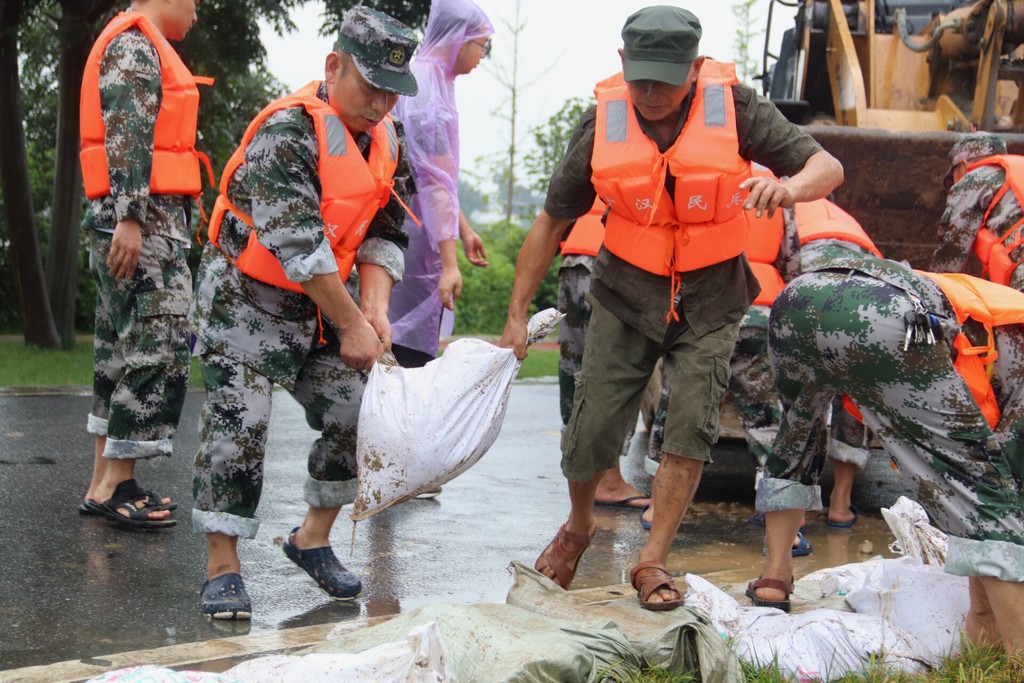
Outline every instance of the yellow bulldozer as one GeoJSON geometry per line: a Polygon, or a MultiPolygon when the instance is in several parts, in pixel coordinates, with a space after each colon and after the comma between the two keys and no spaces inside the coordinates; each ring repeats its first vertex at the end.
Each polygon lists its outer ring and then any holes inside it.
{"type": "Polygon", "coordinates": [[[801,125],[845,165],[846,179],[833,198],[859,220],[888,258],[907,259],[916,267],[925,267],[936,240],[936,228],[946,198],[942,180],[948,166],[948,151],[960,133],[978,129],[1003,133],[1011,153],[1024,153],[1024,0],[984,0],[940,3],[933,0],[770,0],[764,55],[763,91],[790,120],[801,125]],[[785,31],[776,53],[770,50],[774,14],[795,7],[794,25],[785,31]]]}

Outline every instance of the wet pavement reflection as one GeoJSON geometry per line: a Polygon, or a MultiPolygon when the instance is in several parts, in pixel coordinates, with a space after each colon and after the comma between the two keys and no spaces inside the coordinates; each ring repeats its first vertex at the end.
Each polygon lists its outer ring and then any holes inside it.
{"type": "MultiPolygon", "coordinates": [[[[500,437],[478,465],[448,485],[437,499],[410,501],[353,526],[344,511],[331,537],[339,558],[363,577],[364,592],[354,604],[331,602],[280,550],[284,535],[302,520],[306,452],[316,435],[306,425],[302,410],[285,392],[275,392],[258,538],[239,543],[246,585],[255,605],[253,622],[209,622],[198,614],[197,601],[205,570],[205,543],[190,527],[191,461],[197,449],[196,422],[203,394],[189,393],[173,458],[139,465],[138,477],[145,486],[179,501],[176,528],[149,533],[123,531],[75,512],[91,468],[92,439],[83,430],[90,403],[88,395],[0,395],[0,487],[4,503],[0,527],[0,670],[198,641],[406,612],[431,602],[502,602],[512,581],[507,567],[513,559],[531,565],[568,513],[565,481],[560,474],[558,388],[554,380],[516,383],[500,437]]],[[[745,522],[753,513],[753,469],[744,445],[732,441],[718,448],[690,512],[673,544],[668,568],[674,573],[712,574],[715,582],[746,581],[758,575],[762,558],[763,528],[745,522]]],[[[646,535],[636,510],[596,508],[599,532],[581,563],[574,589],[624,583],[646,535]]],[[[807,534],[815,553],[796,561],[798,577],[820,568],[864,560],[876,554],[890,556],[891,535],[878,513],[864,514],[850,533],[827,530],[822,517],[809,512],[807,534]]],[[[645,432],[637,434],[624,473],[634,484],[649,490],[649,478],[642,468],[645,432]]]]}

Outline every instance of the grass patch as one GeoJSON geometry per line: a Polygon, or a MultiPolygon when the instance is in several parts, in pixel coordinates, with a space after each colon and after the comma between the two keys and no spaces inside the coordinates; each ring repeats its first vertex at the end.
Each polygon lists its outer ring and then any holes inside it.
{"type": "Polygon", "coordinates": [[[93,351],[91,340],[87,343],[78,341],[71,350],[49,350],[25,345],[22,339],[5,339],[0,340],[0,387],[73,386],[92,385],[92,359],[93,351]]]}
{"type": "MultiPolygon", "coordinates": [[[[1018,683],[1024,680],[1024,655],[1006,655],[1000,647],[978,647],[965,644],[959,656],[945,660],[939,668],[926,674],[891,673],[875,663],[862,673],[851,673],[837,679],[835,683],[1018,683]]],[[[610,673],[609,678],[617,683],[694,683],[701,678],[696,674],[674,674],[658,669],[652,669],[637,675],[620,677],[610,673]]],[[[793,683],[794,679],[784,677],[776,666],[757,667],[742,661],[743,676],[742,683],[793,683]]]]}
{"type": "MultiPolygon", "coordinates": [[[[20,337],[0,337],[0,387],[92,386],[92,363],[93,349],[90,337],[83,337],[69,350],[47,350],[25,345],[20,337]]],[[[559,353],[557,349],[532,349],[522,365],[518,377],[522,379],[552,376],[557,376],[559,353]]],[[[193,387],[203,387],[197,362],[193,358],[189,384],[193,387]]]]}
{"type": "Polygon", "coordinates": [[[526,357],[523,361],[518,375],[518,379],[523,379],[545,377],[558,377],[559,351],[556,349],[531,349],[526,357]]]}

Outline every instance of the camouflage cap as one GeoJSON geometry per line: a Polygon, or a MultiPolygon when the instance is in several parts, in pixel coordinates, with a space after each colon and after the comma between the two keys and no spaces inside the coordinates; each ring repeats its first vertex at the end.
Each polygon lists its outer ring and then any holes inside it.
{"type": "Polygon", "coordinates": [[[953,185],[953,171],[961,162],[969,164],[975,160],[995,155],[1006,154],[1007,150],[1005,141],[1001,136],[988,132],[974,132],[963,136],[953,145],[950,151],[950,166],[945,177],[944,184],[947,189],[953,185]]]}
{"type": "Polygon", "coordinates": [[[336,47],[351,55],[360,74],[370,83],[376,87],[403,95],[414,96],[418,91],[418,85],[410,69],[410,60],[418,44],[415,34],[409,27],[386,14],[360,5],[345,11],[336,47]]]}
{"type": "Polygon", "coordinates": [[[694,14],[682,8],[670,6],[652,6],[637,11],[626,20],[621,33],[623,41],[624,65],[624,81],[653,80],[679,86],[685,82],[692,63],[698,56],[698,47],[702,32],[699,20],[694,14]]]}

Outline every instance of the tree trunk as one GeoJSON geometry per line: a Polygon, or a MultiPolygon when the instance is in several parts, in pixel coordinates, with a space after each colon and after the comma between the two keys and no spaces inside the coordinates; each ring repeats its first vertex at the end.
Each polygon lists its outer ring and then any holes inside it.
{"type": "Polygon", "coordinates": [[[51,230],[46,268],[47,285],[55,324],[63,346],[67,349],[73,345],[75,332],[75,308],[79,267],[79,241],[82,199],[82,187],[78,155],[79,141],[80,92],[84,66],[91,48],[93,23],[79,15],[81,3],[64,1],[58,27],[59,42],[61,46],[58,71],[58,103],[56,153],[51,230]]]}
{"type": "Polygon", "coordinates": [[[52,316],[46,289],[29,179],[21,100],[18,58],[18,28],[22,18],[23,2],[19,0],[0,0],[0,102],[5,103],[0,108],[0,181],[6,212],[14,271],[26,343],[46,348],[59,348],[59,340],[52,316]]]}

